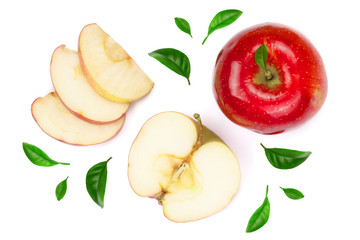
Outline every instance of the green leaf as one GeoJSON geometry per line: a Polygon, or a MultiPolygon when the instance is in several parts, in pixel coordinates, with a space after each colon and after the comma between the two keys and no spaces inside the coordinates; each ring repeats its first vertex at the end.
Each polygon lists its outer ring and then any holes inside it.
{"type": "Polygon", "coordinates": [[[157,60],[176,73],[186,78],[188,82],[189,86],[190,84],[190,80],[189,80],[191,68],[190,67],[190,62],[187,56],[182,52],[178,50],[171,48],[165,48],[163,49],[159,49],[149,53],[149,55],[157,60]]]}
{"type": "Polygon", "coordinates": [[[237,20],[242,14],[242,11],[234,9],[228,9],[230,10],[225,10],[218,13],[215,16],[209,24],[208,33],[204,40],[203,40],[202,44],[204,44],[207,39],[211,33],[212,33],[216,30],[223,28],[231,24],[237,20]]]}
{"type": "Polygon", "coordinates": [[[170,48],[162,48],[164,49],[159,49],[149,53],[149,57],[150,56],[154,58],[163,64],[168,68],[181,76],[185,77],[187,79],[189,86],[190,84],[190,70],[191,72],[189,58],[182,52],[176,49],[170,48]]]}
{"type": "Polygon", "coordinates": [[[189,34],[192,38],[190,25],[185,19],[176,17],[174,20],[175,20],[175,23],[180,30],[188,34],[189,34]]]}
{"type": "Polygon", "coordinates": [[[110,157],[107,161],[101,162],[95,165],[88,170],[86,177],[86,187],[88,192],[90,196],[96,204],[98,204],[102,209],[104,206],[104,199],[106,187],[107,175],[107,164],[110,160],[113,157],[110,157]]]}
{"type": "Polygon", "coordinates": [[[262,44],[256,51],[254,57],[256,63],[262,68],[266,71],[267,54],[267,49],[265,44],[262,44]]]}
{"type": "Polygon", "coordinates": [[[290,188],[285,188],[279,187],[283,190],[287,197],[289,197],[291,199],[296,200],[304,198],[304,197],[303,193],[296,189],[290,188]]]}
{"type": "Polygon", "coordinates": [[[268,160],[275,168],[282,169],[291,169],[296,167],[303,163],[311,154],[311,152],[309,151],[301,151],[288,149],[276,148],[266,148],[263,144],[259,144],[264,148],[266,156],[268,160]]]}
{"type": "Polygon", "coordinates": [[[53,160],[43,151],[39,148],[35,146],[28,143],[23,142],[23,150],[28,159],[34,164],[39,166],[48,167],[53,166],[58,164],[65,165],[70,165],[70,163],[64,163],[53,160]]]}
{"type": "Polygon", "coordinates": [[[270,214],[270,204],[267,196],[268,194],[268,187],[267,185],[266,191],[266,195],[264,200],[261,206],[254,212],[249,221],[246,230],[247,233],[253,232],[259,229],[264,226],[267,222],[269,218],[270,214]]]}
{"type": "Polygon", "coordinates": [[[67,182],[68,176],[67,178],[58,184],[55,191],[56,197],[59,202],[65,195],[67,190],[67,182]]]}

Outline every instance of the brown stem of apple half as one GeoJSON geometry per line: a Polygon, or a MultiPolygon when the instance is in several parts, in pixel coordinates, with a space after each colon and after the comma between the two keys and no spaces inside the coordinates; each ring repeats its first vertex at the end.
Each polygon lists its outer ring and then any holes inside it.
{"type": "Polygon", "coordinates": [[[165,189],[166,189],[180,178],[189,167],[190,169],[189,163],[192,156],[195,151],[201,146],[202,142],[203,132],[203,128],[200,116],[197,112],[193,116],[197,121],[199,130],[199,134],[197,140],[189,154],[185,157],[183,162],[182,163],[173,175],[166,188],[161,191],[160,193],[155,195],[155,197],[158,201],[159,204],[162,205],[163,198],[166,193],[165,189]]]}
{"type": "Polygon", "coordinates": [[[198,123],[199,131],[199,135],[196,143],[195,143],[193,148],[190,154],[191,154],[201,146],[203,134],[203,127],[201,119],[199,114],[197,113],[196,113],[192,116],[196,119],[198,123]]]}

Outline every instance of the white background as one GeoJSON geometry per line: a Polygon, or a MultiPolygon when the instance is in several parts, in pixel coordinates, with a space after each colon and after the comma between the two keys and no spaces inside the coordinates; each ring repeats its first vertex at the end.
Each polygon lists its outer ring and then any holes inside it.
{"type": "Polygon", "coordinates": [[[1,34],[0,41],[1,103],[0,214],[0,239],[163,239],[331,239],[359,239],[359,202],[360,194],[359,181],[359,137],[360,37],[358,8],[354,4],[358,1],[282,1],[278,0],[254,1],[196,1],[192,0],[164,1],[107,1],[41,1],[2,1],[0,5],[1,34]],[[212,89],[213,66],[218,53],[227,40],[242,29],[263,22],[276,22],[288,25],[300,31],[308,37],[318,49],[325,63],[329,84],[328,98],[318,115],[300,128],[279,135],[267,136],[254,133],[232,123],[222,114],[215,101],[212,89]],[[219,135],[232,149],[238,158],[242,174],[242,182],[238,193],[230,204],[224,210],[206,219],[184,224],[171,222],[164,217],[160,206],[153,200],[137,196],[130,187],[127,177],[127,156],[132,142],[143,123],[154,114],[168,110],[179,111],[191,116],[195,111],[201,114],[203,123],[219,135]],[[133,104],[128,112],[125,124],[119,135],[104,144],[86,147],[73,146],[54,140],[41,131],[31,116],[30,106],[34,99],[54,90],[50,80],[49,67],[51,54],[56,47],[62,44],[76,50],[78,34],[85,25],[93,22],[97,23],[125,48],[156,84],[149,95],[133,104]],[[280,147],[312,151],[310,158],[296,169],[284,171],[273,168],[265,158],[260,142],[269,147],[280,147]],[[187,54],[191,62],[191,86],[187,85],[186,80],[167,69],[147,54],[152,51],[164,47],[177,48],[187,54]],[[108,163],[108,181],[105,198],[105,206],[102,210],[90,199],[85,186],[86,171],[96,163],[107,160],[111,155],[113,159],[108,163]],[[235,23],[226,28],[214,32],[202,47],[201,43],[207,32],[208,24],[217,12],[230,8],[241,9],[244,13],[235,23]],[[32,164],[25,156],[22,149],[22,141],[39,146],[55,160],[72,163],[70,166],[39,167],[32,164]],[[269,198],[271,205],[270,219],[263,228],[253,233],[245,233],[247,223],[251,215],[264,199],[266,185],[269,185],[269,198]],[[297,188],[305,194],[305,199],[296,201],[286,198],[279,186],[297,188]],[[67,195],[59,203],[55,197],[55,186],[69,175],[67,195]],[[180,31],[174,23],[174,17],[181,17],[188,20],[192,28],[193,38],[180,31]]]}

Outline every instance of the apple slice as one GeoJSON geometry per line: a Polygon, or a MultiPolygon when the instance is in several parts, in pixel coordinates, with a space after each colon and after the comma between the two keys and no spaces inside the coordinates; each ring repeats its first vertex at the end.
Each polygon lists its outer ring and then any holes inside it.
{"type": "Polygon", "coordinates": [[[91,145],[101,143],[111,138],[117,134],[123,126],[125,118],[125,115],[118,120],[112,123],[100,125],[90,123],[80,119],[71,113],[62,103],[57,96],[55,92],[53,92],[43,97],[37,98],[33,103],[31,108],[34,119],[43,131],[55,139],[68,143],[78,145],[91,145]]]}
{"type": "Polygon", "coordinates": [[[144,197],[155,197],[162,204],[164,213],[167,218],[176,222],[185,222],[197,220],[207,217],[219,211],[228,205],[238,190],[240,182],[240,169],[237,159],[231,150],[218,136],[201,124],[199,116],[193,116],[198,120],[197,122],[185,115],[175,112],[164,112],[150,118],[142,127],[130,150],[129,157],[128,175],[130,184],[135,193],[144,197]]]}
{"type": "Polygon", "coordinates": [[[129,103],[117,103],[106,99],[102,97],[90,86],[81,69],[77,52],[71,50],[66,48],[64,44],[56,48],[52,56],[50,69],[51,71],[51,77],[56,93],[65,106],[78,117],[89,122],[99,124],[113,122],[121,118],[125,113],[129,107],[129,103]]]}
{"type": "Polygon", "coordinates": [[[78,51],[79,53],[81,66],[85,75],[92,86],[100,95],[112,101],[119,102],[131,102],[141,98],[150,92],[154,84],[149,78],[121,46],[116,42],[96,24],[89,24],[83,28],[79,36],[78,51]]]}

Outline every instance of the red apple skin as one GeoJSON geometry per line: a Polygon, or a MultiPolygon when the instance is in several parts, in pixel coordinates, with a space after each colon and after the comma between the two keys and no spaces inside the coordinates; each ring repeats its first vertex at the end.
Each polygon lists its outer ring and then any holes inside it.
{"type": "Polygon", "coordinates": [[[317,113],[325,101],[327,94],[327,78],[324,65],[319,53],[307,38],[300,33],[286,26],[272,23],[267,23],[251,27],[240,32],[227,43],[220,52],[216,61],[214,76],[214,94],[220,108],[229,119],[239,125],[263,134],[275,134],[300,125],[307,121],[317,113]],[[255,52],[264,43],[268,49],[267,68],[271,70],[276,78],[266,81],[263,69],[258,66],[254,59],[255,52]]]}

